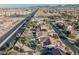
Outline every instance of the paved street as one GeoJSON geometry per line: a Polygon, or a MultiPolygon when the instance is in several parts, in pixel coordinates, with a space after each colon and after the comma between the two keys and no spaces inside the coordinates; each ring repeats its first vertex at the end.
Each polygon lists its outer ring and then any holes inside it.
{"type": "Polygon", "coordinates": [[[53,28],[58,35],[62,42],[67,46],[71,48],[71,49],[74,53],[75,54],[79,54],[79,49],[78,49],[68,41],[68,39],[64,34],[63,32],[58,29],[58,26],[57,28],[55,24],[51,24],[53,28]]]}
{"type": "Polygon", "coordinates": [[[34,15],[37,11],[37,9],[34,11],[28,16],[20,23],[18,24],[8,32],[0,38],[0,47],[5,46],[6,48],[6,44],[5,44],[8,40],[10,44],[10,41],[14,41],[12,40],[16,39],[16,37],[17,33],[21,33],[22,34],[24,30],[23,28],[26,24],[27,26],[28,21],[30,21],[30,20],[34,15]]]}

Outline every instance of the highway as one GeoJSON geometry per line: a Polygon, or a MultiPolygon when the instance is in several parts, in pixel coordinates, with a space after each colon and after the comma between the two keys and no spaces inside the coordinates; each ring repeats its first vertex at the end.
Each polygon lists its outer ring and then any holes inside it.
{"type": "Polygon", "coordinates": [[[53,26],[52,27],[54,30],[58,35],[60,39],[67,47],[71,48],[71,50],[75,53],[73,54],[78,55],[79,53],[79,49],[70,43],[69,40],[65,35],[59,28],[60,27],[57,27],[55,23],[49,23],[53,26]]]}
{"type": "Polygon", "coordinates": [[[36,13],[38,9],[34,10],[29,16],[26,16],[26,17],[23,21],[19,23],[13,28],[8,32],[6,33],[1,37],[0,38],[0,50],[2,50],[6,48],[7,46],[8,44],[9,46],[10,42],[14,43],[15,42],[19,32],[20,36],[21,35],[25,29],[24,28],[26,24],[27,26],[27,24],[35,14],[36,13]]]}

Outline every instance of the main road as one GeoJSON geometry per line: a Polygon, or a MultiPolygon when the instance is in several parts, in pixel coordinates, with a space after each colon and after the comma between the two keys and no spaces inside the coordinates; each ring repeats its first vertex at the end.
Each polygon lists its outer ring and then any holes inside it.
{"type": "Polygon", "coordinates": [[[24,28],[31,19],[35,14],[36,13],[38,9],[34,10],[29,16],[25,16],[27,17],[22,21],[19,23],[13,28],[8,32],[6,33],[1,37],[0,38],[0,50],[4,50],[8,45],[9,47],[10,42],[13,43],[15,42],[17,37],[18,33],[21,35],[25,29],[26,28],[24,28]]]}
{"type": "Polygon", "coordinates": [[[54,30],[58,35],[60,39],[67,47],[72,48],[70,49],[74,52],[75,56],[77,54],[79,54],[79,49],[75,46],[70,43],[68,38],[66,36],[58,27],[57,25],[56,27],[56,24],[51,22],[50,25],[51,23],[52,27],[54,30]]]}

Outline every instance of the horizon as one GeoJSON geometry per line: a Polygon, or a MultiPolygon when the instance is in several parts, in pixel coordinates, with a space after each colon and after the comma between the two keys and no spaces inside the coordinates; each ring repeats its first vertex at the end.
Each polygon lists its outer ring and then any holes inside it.
{"type": "Polygon", "coordinates": [[[54,6],[61,5],[65,5],[63,4],[0,4],[0,8],[27,8],[39,6],[54,6]]]}

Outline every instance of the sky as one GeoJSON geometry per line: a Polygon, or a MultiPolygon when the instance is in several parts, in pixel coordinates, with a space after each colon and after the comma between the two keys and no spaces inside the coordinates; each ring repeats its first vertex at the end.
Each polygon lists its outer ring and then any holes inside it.
{"type": "Polygon", "coordinates": [[[57,5],[49,4],[0,4],[0,8],[23,8],[36,6],[55,6],[57,5]]]}

